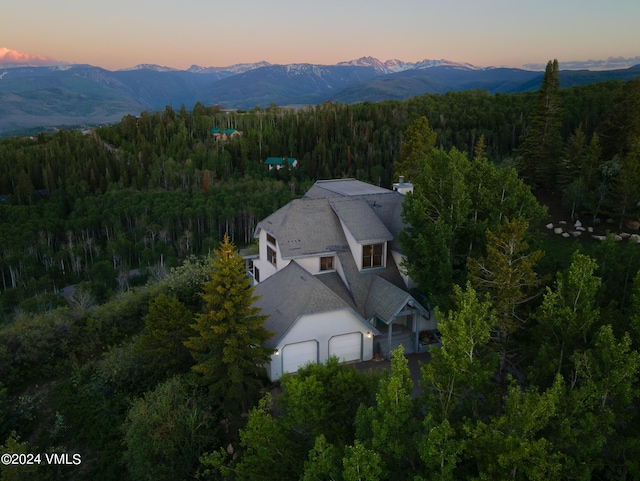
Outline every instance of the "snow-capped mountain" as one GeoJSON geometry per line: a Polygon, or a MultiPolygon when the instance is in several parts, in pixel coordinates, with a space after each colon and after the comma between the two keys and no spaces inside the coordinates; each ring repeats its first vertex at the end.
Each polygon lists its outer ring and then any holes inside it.
{"type": "Polygon", "coordinates": [[[393,73],[413,69],[415,64],[410,62],[406,62],[396,59],[391,59],[384,62],[384,67],[388,73],[393,73]]]}
{"type": "MultiPolygon", "coordinates": [[[[428,93],[443,93],[453,90],[481,89],[490,93],[533,91],[539,87],[543,74],[540,70],[482,67],[440,59],[410,62],[394,59],[383,62],[373,57],[364,57],[331,65],[304,63],[273,65],[267,62],[237,64],[225,67],[202,67],[195,65],[185,70],[151,64],[141,64],[128,69],[112,71],[89,65],[71,64],[0,48],[0,133],[30,128],[119,121],[124,115],[163,109],[168,105],[190,109],[198,102],[204,105],[224,105],[231,108],[250,109],[256,106],[264,107],[274,103],[280,105],[312,105],[330,101],[349,103],[366,101],[399,100],[428,93]]],[[[626,80],[638,77],[639,67],[629,69],[585,74],[561,71],[562,86],[581,85],[599,81],[604,78],[626,80]]]]}
{"type": "Polygon", "coordinates": [[[373,67],[377,71],[387,73],[387,69],[385,65],[379,60],[370,56],[368,56],[348,61],[340,62],[335,65],[340,66],[345,66],[368,67],[373,67]]]}
{"type": "Polygon", "coordinates": [[[197,65],[193,65],[186,71],[194,73],[213,73],[217,74],[222,73],[239,74],[259,68],[270,66],[272,65],[271,63],[264,61],[253,63],[246,63],[236,64],[225,67],[202,67],[197,65]]]}
{"type": "Polygon", "coordinates": [[[139,64],[133,67],[122,69],[119,71],[127,71],[146,70],[150,70],[158,72],[168,72],[179,71],[179,69],[174,68],[165,66],[161,66],[156,64],[139,64]]]}
{"type": "Polygon", "coordinates": [[[337,66],[349,66],[372,67],[377,71],[386,74],[395,73],[409,70],[424,69],[438,67],[449,67],[464,70],[481,70],[486,67],[480,67],[467,63],[459,63],[450,61],[445,59],[437,60],[426,59],[418,62],[406,62],[396,59],[391,59],[383,62],[373,57],[362,57],[357,59],[338,63],[337,66]]]}
{"type": "Polygon", "coordinates": [[[467,63],[459,63],[450,61],[445,59],[437,60],[432,60],[426,59],[419,62],[416,62],[413,67],[415,69],[425,69],[437,67],[450,67],[463,70],[483,70],[487,67],[478,67],[474,65],[467,63]]]}

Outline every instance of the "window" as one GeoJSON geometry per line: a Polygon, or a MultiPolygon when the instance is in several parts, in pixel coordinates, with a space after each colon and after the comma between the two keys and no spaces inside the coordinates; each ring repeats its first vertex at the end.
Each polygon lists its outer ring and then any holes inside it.
{"type": "Polygon", "coordinates": [[[334,258],[333,256],[329,256],[325,257],[321,257],[320,260],[320,271],[326,271],[333,270],[334,268],[333,264],[334,258]]]}
{"type": "Polygon", "coordinates": [[[383,267],[383,248],[384,244],[372,244],[370,245],[364,245],[363,247],[362,268],[365,269],[379,267],[383,267]]]}
{"type": "Polygon", "coordinates": [[[276,244],[276,240],[273,236],[268,233],[267,234],[267,241],[270,243],[275,246],[276,244]]]}
{"type": "Polygon", "coordinates": [[[276,254],[275,250],[268,246],[267,247],[267,258],[275,267],[277,260],[276,254]]]}
{"type": "Polygon", "coordinates": [[[254,276],[255,282],[258,283],[260,282],[260,275],[259,270],[258,268],[254,266],[253,274],[254,276]]]}

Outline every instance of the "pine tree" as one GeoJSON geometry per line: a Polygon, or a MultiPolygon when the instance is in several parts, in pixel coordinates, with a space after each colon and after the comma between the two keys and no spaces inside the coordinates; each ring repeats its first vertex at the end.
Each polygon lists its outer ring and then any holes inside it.
{"type": "Polygon", "coordinates": [[[486,294],[494,309],[497,323],[493,328],[493,338],[496,342],[494,346],[499,354],[500,363],[498,380],[504,390],[507,383],[507,373],[514,368],[508,354],[513,348],[512,335],[523,326],[527,316],[522,313],[522,306],[540,293],[539,287],[541,282],[534,269],[538,261],[544,256],[544,252],[539,250],[531,252],[524,237],[528,226],[527,221],[505,219],[495,233],[487,229],[486,235],[487,257],[475,259],[468,258],[467,263],[469,280],[479,294],[486,294]]]}
{"type": "Polygon", "coordinates": [[[410,181],[418,177],[421,173],[426,162],[426,158],[434,149],[436,141],[436,133],[432,130],[426,117],[422,116],[410,125],[405,132],[405,138],[402,144],[400,154],[400,160],[395,163],[395,177],[404,176],[410,181]]]}
{"type": "Polygon", "coordinates": [[[548,62],[531,122],[528,128],[521,152],[524,160],[523,173],[532,186],[544,186],[548,188],[554,186],[558,169],[560,157],[562,153],[562,138],[560,130],[562,123],[559,92],[560,88],[558,60],[548,62]]]}
{"type": "Polygon", "coordinates": [[[212,394],[220,400],[229,412],[234,412],[239,408],[245,410],[248,404],[258,397],[258,391],[263,385],[266,378],[263,366],[268,362],[273,350],[262,346],[273,334],[263,327],[267,316],[261,314],[259,308],[253,306],[255,299],[253,295],[254,290],[246,274],[244,260],[236,254],[235,247],[226,234],[215,254],[211,279],[203,284],[202,297],[205,303],[205,311],[196,317],[196,323],[191,326],[199,334],[185,341],[197,363],[192,369],[203,376],[204,383],[208,385],[212,394]]]}
{"type": "Polygon", "coordinates": [[[193,318],[193,314],[185,305],[181,303],[175,295],[169,296],[163,293],[150,303],[148,313],[145,317],[145,329],[140,338],[140,342],[137,350],[142,359],[143,366],[146,374],[155,381],[161,380],[174,374],[179,374],[188,370],[192,362],[191,355],[184,345],[184,341],[194,332],[189,325],[193,318]]]}
{"type": "Polygon", "coordinates": [[[622,229],[626,218],[629,213],[634,214],[637,209],[638,202],[640,201],[640,144],[626,154],[622,160],[622,166],[616,182],[613,187],[614,192],[620,211],[619,229],[622,229]]]}
{"type": "Polygon", "coordinates": [[[640,141],[640,77],[623,85],[615,99],[607,120],[601,125],[599,129],[604,159],[608,160],[617,155],[623,157],[628,153],[638,148],[640,141]]]}
{"type": "Polygon", "coordinates": [[[522,320],[517,311],[520,306],[538,295],[538,288],[541,282],[534,269],[538,261],[543,257],[544,253],[539,250],[530,253],[528,244],[524,238],[528,225],[526,221],[505,219],[495,233],[487,229],[487,257],[475,259],[468,258],[467,263],[469,279],[479,294],[487,293],[494,309],[498,320],[495,333],[498,340],[506,342],[510,334],[521,326],[522,320]]]}

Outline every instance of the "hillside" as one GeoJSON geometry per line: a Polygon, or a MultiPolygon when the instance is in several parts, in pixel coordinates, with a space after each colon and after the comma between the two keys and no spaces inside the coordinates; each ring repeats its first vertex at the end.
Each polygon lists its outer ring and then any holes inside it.
{"type": "MultiPolygon", "coordinates": [[[[241,64],[223,68],[205,68],[194,66],[185,71],[150,65],[141,65],[132,69],[113,71],[87,65],[68,65],[56,67],[0,67],[0,136],[23,133],[28,130],[88,124],[93,125],[116,122],[128,114],[137,115],[141,112],[161,110],[168,104],[178,109],[182,105],[189,109],[199,102],[208,105],[216,104],[238,109],[249,109],[256,106],[317,104],[330,100],[348,103],[404,99],[423,94],[475,89],[485,90],[491,93],[536,91],[539,87],[542,73],[530,70],[499,68],[481,68],[466,64],[428,60],[412,63],[396,60],[383,63],[370,57],[333,65],[294,64],[290,65],[272,65],[265,62],[241,64]]],[[[640,65],[629,69],[605,71],[566,71],[561,73],[562,87],[568,87],[610,80],[628,80],[640,75],[640,65]]]]}

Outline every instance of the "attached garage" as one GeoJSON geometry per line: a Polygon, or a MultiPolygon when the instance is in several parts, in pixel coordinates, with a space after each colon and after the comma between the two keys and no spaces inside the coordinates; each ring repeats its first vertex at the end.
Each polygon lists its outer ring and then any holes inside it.
{"type": "Polygon", "coordinates": [[[329,356],[335,356],[339,358],[341,362],[357,361],[362,360],[362,332],[354,332],[347,334],[334,336],[329,339],[329,356]]]}
{"type": "Polygon", "coordinates": [[[300,367],[310,362],[313,363],[318,363],[318,343],[316,340],[300,342],[285,345],[282,350],[283,373],[293,373],[298,371],[300,367]]]}

